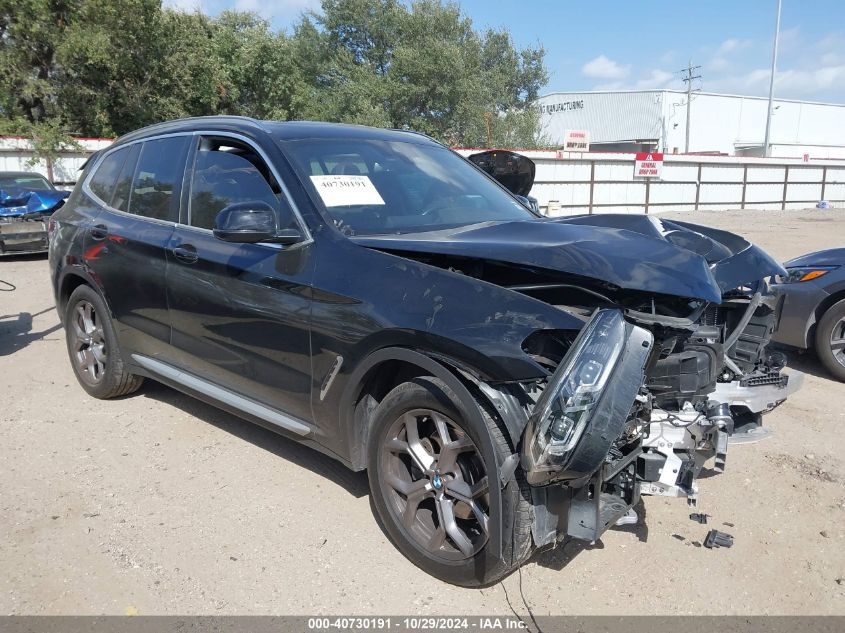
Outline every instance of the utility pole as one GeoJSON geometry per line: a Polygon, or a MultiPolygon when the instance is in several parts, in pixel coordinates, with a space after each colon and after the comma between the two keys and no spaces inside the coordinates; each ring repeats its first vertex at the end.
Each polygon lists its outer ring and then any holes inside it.
{"type": "Polygon", "coordinates": [[[702,75],[693,75],[693,72],[701,68],[701,66],[692,66],[691,59],[688,63],[688,67],[679,72],[686,72],[686,77],[682,78],[687,85],[686,121],[685,146],[685,153],[689,153],[690,149],[690,133],[691,111],[691,98],[693,90],[692,86],[695,79],[700,79],[702,75]]]}
{"type": "Polygon", "coordinates": [[[486,146],[488,149],[492,147],[492,127],[493,113],[489,112],[484,112],[483,116],[485,124],[486,132],[486,146]]]}
{"type": "Polygon", "coordinates": [[[778,0],[777,8],[776,25],[773,48],[768,105],[765,133],[764,146],[764,156],[769,158],[771,149],[770,144],[770,135],[773,106],[773,94],[777,60],[782,0],[778,0]]]}

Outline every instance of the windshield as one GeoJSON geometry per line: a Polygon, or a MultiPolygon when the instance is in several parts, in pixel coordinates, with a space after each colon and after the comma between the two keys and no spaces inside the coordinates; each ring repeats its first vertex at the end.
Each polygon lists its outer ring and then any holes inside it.
{"type": "Polygon", "coordinates": [[[446,148],[405,142],[361,139],[307,139],[282,142],[306,182],[313,186],[335,225],[347,235],[397,234],[436,230],[490,221],[528,220],[536,217],[489,178],[446,148]]]}
{"type": "Polygon", "coordinates": [[[53,186],[43,177],[36,174],[31,175],[4,176],[0,175],[0,189],[42,190],[53,190],[53,186]]]}

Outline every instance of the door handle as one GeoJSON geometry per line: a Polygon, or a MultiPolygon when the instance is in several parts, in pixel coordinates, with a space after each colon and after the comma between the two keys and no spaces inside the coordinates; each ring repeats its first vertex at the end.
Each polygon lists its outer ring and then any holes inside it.
{"type": "Polygon", "coordinates": [[[182,244],[172,249],[172,253],[176,259],[184,263],[192,264],[198,260],[198,256],[196,248],[190,244],[182,244]]]}
{"type": "Polygon", "coordinates": [[[88,229],[89,234],[93,239],[98,240],[103,240],[107,238],[109,233],[107,226],[103,224],[99,224],[93,226],[88,229]]]}

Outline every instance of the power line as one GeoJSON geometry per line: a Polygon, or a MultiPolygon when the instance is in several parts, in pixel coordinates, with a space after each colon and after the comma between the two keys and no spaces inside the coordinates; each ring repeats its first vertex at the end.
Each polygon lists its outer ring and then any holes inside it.
{"type": "Polygon", "coordinates": [[[690,60],[687,67],[677,72],[686,73],[686,76],[682,79],[687,85],[686,121],[685,146],[685,153],[689,153],[690,149],[690,134],[691,112],[691,97],[693,90],[693,81],[697,79],[701,79],[701,75],[692,75],[695,71],[700,69],[701,65],[693,66],[691,60],[690,60]]]}

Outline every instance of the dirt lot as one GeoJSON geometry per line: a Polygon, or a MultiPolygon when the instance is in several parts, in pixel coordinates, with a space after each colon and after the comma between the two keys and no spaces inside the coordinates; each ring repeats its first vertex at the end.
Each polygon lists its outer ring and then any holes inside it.
{"type": "MultiPolygon", "coordinates": [[[[792,355],[791,365],[808,373],[805,389],[765,419],[775,435],[762,443],[732,447],[726,474],[701,480],[701,511],[710,514],[712,526],[693,524],[685,501],[647,497],[639,526],[611,530],[593,548],[574,547],[541,554],[502,584],[483,590],[464,590],[445,585],[417,570],[392,547],[372,517],[365,474],[351,473],[328,458],[152,382],[127,399],[105,402],[89,399],[73,378],[49,287],[46,260],[40,256],[0,261],[0,277],[17,285],[15,293],[0,293],[0,550],[0,613],[29,614],[493,614],[526,613],[525,601],[536,614],[845,614],[845,385],[831,381],[813,357],[792,355]],[[733,549],[707,550],[699,544],[710,527],[720,527],[736,536],[733,549]]],[[[684,214],[683,218],[743,233],[782,258],[845,243],[845,212],[808,210],[803,212],[716,212],[684,214]]]]}

